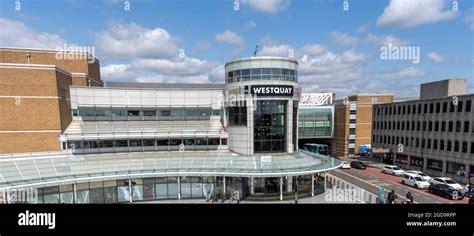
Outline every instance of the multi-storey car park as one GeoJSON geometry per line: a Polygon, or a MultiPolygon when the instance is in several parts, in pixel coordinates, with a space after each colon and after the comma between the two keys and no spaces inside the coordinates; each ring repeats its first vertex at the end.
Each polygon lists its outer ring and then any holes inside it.
{"type": "MultiPolygon", "coordinates": [[[[340,160],[298,149],[298,104],[302,91],[298,83],[298,63],[292,59],[276,57],[253,57],[230,62],[225,65],[225,84],[168,84],[108,83],[104,86],[71,85],[67,92],[58,91],[65,96],[52,99],[67,103],[70,107],[70,122],[57,137],[58,151],[3,154],[0,159],[0,190],[9,190],[23,188],[34,188],[38,190],[38,203],[108,203],[163,199],[205,198],[214,195],[232,195],[241,199],[262,197],[274,199],[294,198],[295,193],[308,196],[324,192],[325,188],[324,173],[341,165],[340,160]]],[[[18,115],[14,105],[7,117],[14,126],[15,122],[11,117],[18,115]]],[[[2,202],[14,202],[4,194],[2,202]]],[[[16,100],[4,98],[1,102],[12,103],[16,100]]],[[[48,119],[48,114],[41,114],[42,119],[48,119]]],[[[31,84],[26,83],[21,86],[32,88],[31,84]]],[[[16,133],[11,130],[2,133],[16,133]]]]}

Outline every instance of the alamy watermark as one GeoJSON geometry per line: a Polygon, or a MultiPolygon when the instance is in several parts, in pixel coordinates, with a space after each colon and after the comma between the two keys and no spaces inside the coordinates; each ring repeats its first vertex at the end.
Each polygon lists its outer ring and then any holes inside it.
{"type": "Polygon", "coordinates": [[[9,189],[0,191],[0,196],[4,203],[38,203],[38,189],[34,188],[20,188],[16,189],[9,189]]]}
{"type": "Polygon", "coordinates": [[[413,64],[418,64],[420,61],[420,47],[416,46],[398,46],[390,44],[386,45],[388,46],[382,46],[380,49],[380,59],[383,60],[403,60],[412,61],[413,64]]]}
{"type": "Polygon", "coordinates": [[[325,200],[326,202],[339,203],[348,203],[361,202],[365,202],[365,200],[366,190],[365,190],[361,188],[350,188],[344,189],[333,187],[331,188],[326,190],[325,193],[325,200]]]}
{"type": "Polygon", "coordinates": [[[57,47],[55,50],[57,51],[56,55],[56,59],[59,60],[87,60],[89,64],[91,64],[95,62],[95,47],[81,47],[64,44],[63,45],[62,47],[57,47]]]}

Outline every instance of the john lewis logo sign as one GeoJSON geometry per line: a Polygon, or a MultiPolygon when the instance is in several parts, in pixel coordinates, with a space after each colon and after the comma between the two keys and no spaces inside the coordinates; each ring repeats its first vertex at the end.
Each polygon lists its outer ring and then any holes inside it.
{"type": "Polygon", "coordinates": [[[281,85],[255,85],[251,87],[251,94],[259,96],[293,96],[293,86],[281,85]]]}

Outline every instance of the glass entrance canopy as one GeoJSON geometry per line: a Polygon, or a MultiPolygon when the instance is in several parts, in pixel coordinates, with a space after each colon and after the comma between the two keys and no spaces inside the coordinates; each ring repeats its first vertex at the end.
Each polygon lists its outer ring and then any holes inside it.
{"type": "Polygon", "coordinates": [[[336,168],[341,165],[341,161],[330,157],[316,154],[302,150],[291,155],[241,156],[226,150],[202,151],[181,152],[177,151],[125,153],[110,153],[79,155],[73,155],[67,152],[55,153],[17,154],[16,155],[4,156],[0,157],[0,190],[13,188],[34,187],[54,186],[73,183],[99,181],[126,178],[161,176],[219,176],[242,177],[271,177],[294,176],[312,174],[336,168]]]}

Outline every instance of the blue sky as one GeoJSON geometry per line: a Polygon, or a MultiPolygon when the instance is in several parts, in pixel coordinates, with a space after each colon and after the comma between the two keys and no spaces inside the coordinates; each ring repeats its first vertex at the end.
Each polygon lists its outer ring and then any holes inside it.
{"type": "Polygon", "coordinates": [[[96,57],[101,61],[102,78],[107,81],[168,82],[224,83],[223,63],[233,59],[251,56],[257,43],[259,47],[258,55],[288,56],[291,51],[300,64],[300,80],[305,92],[335,92],[338,97],[358,93],[392,93],[398,96],[417,96],[420,83],[450,78],[463,78],[468,80],[469,92],[474,92],[474,5],[472,0],[347,0],[349,8],[344,10],[344,0],[137,0],[129,0],[130,10],[125,9],[125,0],[1,0],[0,11],[0,47],[58,48],[65,45],[94,48],[96,57]],[[411,60],[381,60],[380,49],[389,45],[396,47],[407,47],[420,49],[420,63],[415,63],[411,60]],[[457,2],[458,9],[453,11],[453,1],[457,2]],[[239,10],[233,10],[237,1],[239,10]],[[180,57],[180,52],[184,52],[185,58],[180,57]],[[14,8],[20,2],[21,9],[14,8]]]}

